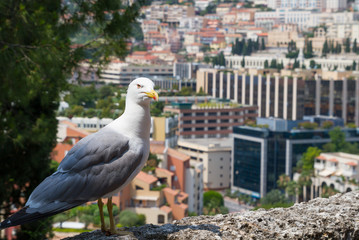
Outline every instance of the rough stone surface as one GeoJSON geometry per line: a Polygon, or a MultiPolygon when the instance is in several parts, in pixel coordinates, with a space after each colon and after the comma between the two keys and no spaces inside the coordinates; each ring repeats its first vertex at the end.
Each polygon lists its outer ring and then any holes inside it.
{"type": "Polygon", "coordinates": [[[132,232],[134,235],[120,236],[106,236],[97,230],[89,233],[84,233],[71,238],[65,238],[68,240],[101,239],[105,240],[132,239],[168,239],[172,240],[183,239],[207,240],[214,239],[321,239],[359,239],[359,191],[342,194],[338,194],[328,199],[320,198],[315,199],[306,203],[295,204],[293,207],[284,209],[280,208],[269,210],[261,209],[257,211],[250,211],[242,213],[234,213],[225,215],[207,216],[189,217],[173,222],[173,224],[166,224],[161,226],[153,225],[146,225],[139,227],[126,228],[126,231],[132,232]]]}

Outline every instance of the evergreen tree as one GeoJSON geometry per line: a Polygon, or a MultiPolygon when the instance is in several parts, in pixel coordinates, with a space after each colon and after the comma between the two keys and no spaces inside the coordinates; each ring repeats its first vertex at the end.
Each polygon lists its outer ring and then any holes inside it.
{"type": "Polygon", "coordinates": [[[254,50],[257,51],[259,50],[259,39],[257,36],[257,39],[255,43],[254,44],[254,50]]]}
{"type": "Polygon", "coordinates": [[[335,51],[334,44],[333,39],[330,44],[330,51],[331,53],[335,53],[335,51]]]}
{"type": "Polygon", "coordinates": [[[358,39],[354,39],[352,50],[353,53],[358,53],[357,40],[358,39]]]}
{"type": "Polygon", "coordinates": [[[314,60],[311,60],[310,63],[310,68],[313,69],[315,68],[316,64],[314,60]]]}
{"type": "Polygon", "coordinates": [[[246,45],[245,39],[242,39],[239,46],[239,53],[237,54],[241,55],[244,54],[245,49],[246,45]]]}
{"type": "Polygon", "coordinates": [[[264,69],[270,68],[269,67],[269,65],[268,60],[265,60],[264,65],[264,69]]]}
{"type": "Polygon", "coordinates": [[[241,65],[244,69],[245,65],[245,57],[243,55],[243,58],[241,62],[241,65]]]}
{"type": "Polygon", "coordinates": [[[313,56],[313,54],[312,41],[308,41],[306,46],[306,50],[304,54],[304,57],[307,58],[312,58],[313,56]]]}
{"type": "Polygon", "coordinates": [[[355,68],[357,68],[357,64],[355,60],[353,60],[352,69],[354,71],[358,70],[355,68]]]}
{"type": "MultiPolygon", "coordinates": [[[[8,217],[13,207],[20,208],[33,190],[43,179],[55,170],[50,168],[51,163],[50,154],[56,143],[57,123],[55,111],[58,107],[60,92],[67,89],[67,80],[79,63],[86,59],[99,64],[103,64],[113,56],[125,57],[127,50],[127,41],[132,32],[132,26],[139,14],[139,1],[129,6],[124,5],[121,0],[85,1],[63,1],[59,0],[47,1],[39,1],[35,0],[21,1],[9,0],[0,4],[0,47],[1,51],[0,58],[0,117],[0,160],[1,164],[0,173],[0,210],[4,217],[8,217]],[[87,20],[88,13],[92,13],[92,22],[87,20]],[[78,36],[87,36],[82,38],[78,36]]],[[[48,220],[42,220],[42,224],[38,223],[23,225],[21,229],[27,229],[18,234],[18,239],[46,239],[46,233],[51,227],[48,220]]]]}
{"type": "Polygon", "coordinates": [[[264,38],[262,38],[261,43],[261,50],[265,50],[266,48],[264,38]]]}
{"type": "Polygon", "coordinates": [[[270,64],[270,68],[277,68],[277,63],[276,59],[272,59],[270,64]]]}
{"type": "Polygon", "coordinates": [[[329,54],[329,49],[327,40],[326,39],[323,45],[322,54],[323,57],[327,55],[328,52],[329,54]]]}
{"type": "Polygon", "coordinates": [[[250,56],[253,50],[253,44],[251,39],[250,38],[247,42],[247,51],[245,55],[250,56]]]}
{"type": "Polygon", "coordinates": [[[336,51],[334,51],[338,54],[340,54],[342,50],[342,48],[341,44],[337,43],[336,47],[336,51]]]}
{"type": "Polygon", "coordinates": [[[351,48],[350,47],[350,39],[348,38],[346,38],[345,47],[345,52],[348,53],[349,53],[351,48]]]}

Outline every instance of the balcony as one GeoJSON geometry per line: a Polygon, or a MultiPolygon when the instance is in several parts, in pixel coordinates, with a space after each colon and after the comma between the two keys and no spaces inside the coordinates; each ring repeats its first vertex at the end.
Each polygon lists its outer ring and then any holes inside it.
{"type": "Polygon", "coordinates": [[[319,162],[315,162],[314,166],[314,170],[315,169],[320,171],[324,169],[325,167],[324,163],[319,162]]]}

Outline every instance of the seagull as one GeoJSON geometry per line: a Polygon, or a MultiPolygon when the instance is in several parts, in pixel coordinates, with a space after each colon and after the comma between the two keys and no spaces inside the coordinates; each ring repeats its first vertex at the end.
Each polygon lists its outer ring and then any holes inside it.
{"type": "Polygon", "coordinates": [[[56,172],[49,176],[37,186],[22,209],[0,223],[0,229],[18,225],[54,215],[83,204],[90,201],[97,201],[101,220],[101,231],[113,234],[117,234],[112,211],[112,196],[116,195],[138,174],[145,164],[148,158],[150,145],[149,141],[151,124],[150,111],[150,103],[152,99],[158,101],[158,95],[154,88],[154,84],[149,78],[137,78],[130,83],[127,90],[125,110],[121,116],[97,132],[82,139],[71,149],[61,162],[56,172]],[[104,219],[102,198],[108,198],[107,205],[110,222],[110,230],[106,229],[104,219]]]}

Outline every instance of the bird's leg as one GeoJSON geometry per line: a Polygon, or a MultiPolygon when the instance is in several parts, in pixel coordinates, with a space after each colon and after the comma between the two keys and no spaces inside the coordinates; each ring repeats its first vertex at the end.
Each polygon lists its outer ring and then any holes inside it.
{"type": "Polygon", "coordinates": [[[114,224],[113,212],[112,197],[109,197],[107,203],[107,207],[109,215],[110,225],[110,233],[112,234],[116,234],[115,223],[114,224]]]}
{"type": "Polygon", "coordinates": [[[100,197],[98,200],[98,204],[100,216],[101,222],[101,230],[102,232],[106,232],[107,231],[105,225],[103,210],[103,205],[104,205],[100,197]]]}

